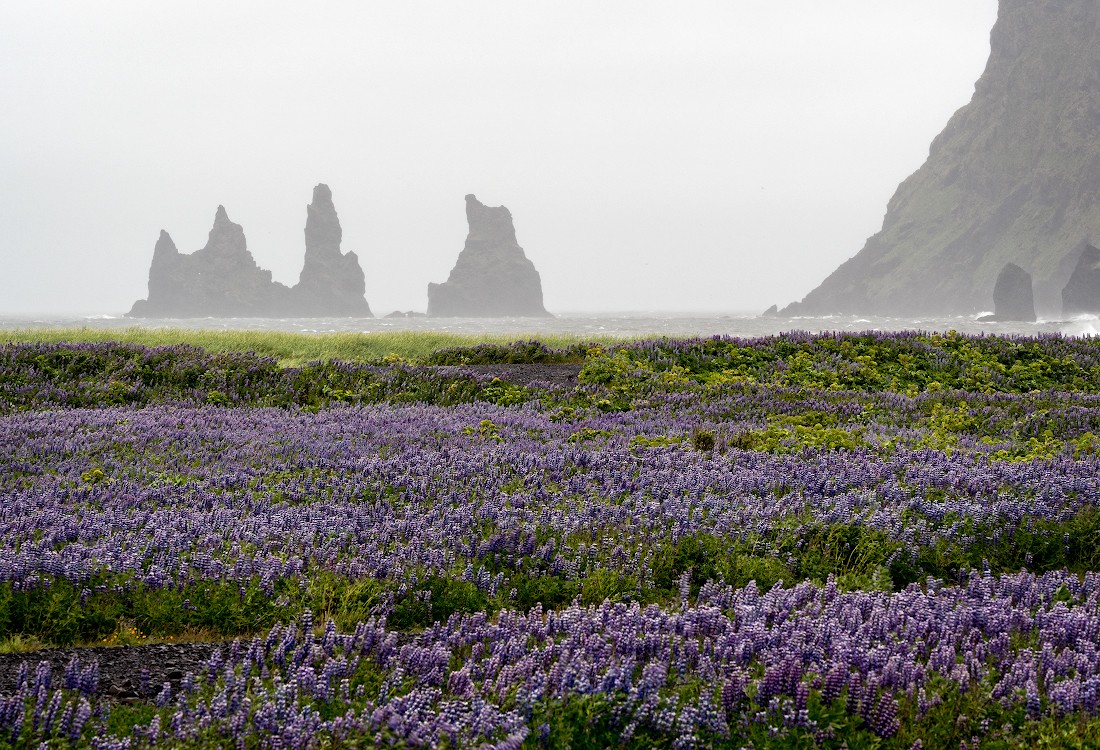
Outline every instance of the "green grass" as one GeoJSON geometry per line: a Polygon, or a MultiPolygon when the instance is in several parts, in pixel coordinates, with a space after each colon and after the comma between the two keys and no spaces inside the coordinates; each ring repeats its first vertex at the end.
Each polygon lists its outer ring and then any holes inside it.
{"type": "Polygon", "coordinates": [[[89,343],[120,342],[150,346],[189,344],[213,352],[252,352],[274,358],[283,366],[296,366],[315,360],[376,361],[395,356],[413,363],[419,363],[441,348],[472,347],[482,343],[503,344],[536,338],[548,347],[556,349],[587,343],[609,344],[626,340],[622,338],[548,334],[462,334],[422,331],[311,333],[241,330],[211,330],[176,328],[147,328],[135,326],[123,329],[103,329],[86,327],[58,328],[28,328],[0,331],[0,342],[29,343],[89,343]]]}

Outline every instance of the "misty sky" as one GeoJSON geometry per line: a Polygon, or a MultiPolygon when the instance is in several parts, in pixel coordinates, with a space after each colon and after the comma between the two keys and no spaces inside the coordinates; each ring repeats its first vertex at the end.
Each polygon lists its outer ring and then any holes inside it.
{"type": "Polygon", "coordinates": [[[552,311],[649,310],[757,310],[801,298],[880,227],[887,203],[900,181],[917,168],[952,112],[968,102],[987,58],[997,0],[796,0],[468,2],[63,2],[11,0],[0,9],[0,313],[121,313],[146,294],[148,267],[159,230],[167,229],[183,253],[203,247],[218,203],[243,227],[251,254],[280,281],[293,286],[301,268],[306,207],[316,182],[329,183],[343,228],[343,249],[356,251],[367,275],[367,299],[377,315],[396,309],[425,310],[427,283],[445,281],[465,238],[464,194],[511,209],[520,243],[541,273],[546,305],[552,311]]]}

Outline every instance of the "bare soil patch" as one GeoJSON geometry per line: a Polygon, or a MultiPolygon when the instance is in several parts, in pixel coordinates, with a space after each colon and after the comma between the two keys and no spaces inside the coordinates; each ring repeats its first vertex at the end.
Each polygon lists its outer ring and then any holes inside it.
{"type": "Polygon", "coordinates": [[[578,384],[578,377],[583,365],[579,364],[549,363],[538,363],[536,364],[496,364],[456,366],[442,366],[437,369],[445,372],[466,370],[498,378],[503,381],[527,387],[536,384],[544,384],[549,386],[570,388],[578,384]]]}

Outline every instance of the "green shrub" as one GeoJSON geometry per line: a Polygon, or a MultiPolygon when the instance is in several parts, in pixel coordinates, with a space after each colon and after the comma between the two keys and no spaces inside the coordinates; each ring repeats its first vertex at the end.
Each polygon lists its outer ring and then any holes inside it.
{"type": "Polygon", "coordinates": [[[397,601],[387,622],[393,627],[406,630],[416,627],[424,627],[436,621],[445,622],[454,613],[473,613],[489,609],[489,602],[486,596],[471,582],[449,578],[430,577],[397,601]]]}
{"type": "Polygon", "coordinates": [[[708,452],[714,450],[716,443],[715,431],[696,427],[692,433],[692,445],[696,450],[708,452]]]}

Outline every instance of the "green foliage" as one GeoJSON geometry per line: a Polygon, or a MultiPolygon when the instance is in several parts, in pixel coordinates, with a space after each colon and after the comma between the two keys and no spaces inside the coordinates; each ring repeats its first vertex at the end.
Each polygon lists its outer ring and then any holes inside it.
{"type": "Polygon", "coordinates": [[[499,426],[489,419],[484,419],[475,427],[468,426],[462,429],[462,434],[468,436],[475,436],[487,440],[498,442],[503,442],[504,440],[499,433],[499,426]]]}
{"type": "Polygon", "coordinates": [[[108,478],[102,468],[98,467],[94,467],[81,473],[81,481],[90,485],[96,485],[108,481],[108,478]]]}
{"type": "Polygon", "coordinates": [[[639,590],[638,582],[636,578],[617,571],[602,569],[598,569],[591,572],[581,583],[581,603],[586,604],[599,604],[606,600],[614,602],[635,598],[639,590]]]}
{"type": "Polygon", "coordinates": [[[393,628],[408,629],[427,626],[436,621],[445,622],[454,613],[473,613],[489,609],[489,599],[471,582],[452,578],[431,577],[409,591],[397,601],[388,622],[393,628]]]}
{"type": "Polygon", "coordinates": [[[782,581],[789,582],[798,580],[791,568],[767,550],[767,542],[757,538],[749,541],[732,541],[710,535],[687,536],[673,544],[660,547],[654,554],[652,563],[653,579],[659,600],[672,598],[677,595],[678,581],[684,573],[688,574],[692,595],[696,594],[702,584],[709,580],[722,581],[735,586],[742,586],[755,582],[766,589],[782,581]]]}
{"type": "Polygon", "coordinates": [[[549,415],[549,421],[554,422],[570,422],[574,421],[580,417],[576,407],[566,405],[549,415]]]}
{"type": "Polygon", "coordinates": [[[209,404],[219,406],[228,406],[231,402],[229,398],[223,393],[217,390],[212,390],[207,393],[206,402],[209,404]]]}
{"type": "Polygon", "coordinates": [[[790,554],[794,555],[793,571],[797,579],[825,580],[834,575],[845,588],[880,589],[892,589],[892,579],[886,567],[901,548],[900,544],[891,540],[885,533],[855,524],[833,524],[814,528],[803,534],[796,544],[785,543],[782,548],[794,547],[790,554]]]}
{"type": "Polygon", "coordinates": [[[491,382],[480,391],[479,398],[499,406],[512,406],[521,404],[533,398],[533,394],[529,393],[527,389],[514,384],[505,382],[497,378],[493,378],[491,382]]]}
{"type": "Polygon", "coordinates": [[[995,540],[991,528],[973,528],[972,535],[983,540],[982,544],[944,541],[912,550],[883,532],[857,523],[807,524],[740,539],[728,539],[705,534],[685,537],[655,550],[651,564],[657,601],[674,597],[679,577],[687,571],[694,592],[708,580],[722,581],[738,587],[754,581],[766,589],[781,580],[790,585],[805,580],[823,583],[832,575],[844,589],[896,590],[929,577],[952,580],[962,572],[989,566],[993,574],[1018,571],[1023,567],[1036,573],[1061,569],[1082,573],[1100,568],[1100,511],[1090,505],[1064,522],[1040,521],[995,540]]]}
{"type": "Polygon", "coordinates": [[[693,586],[697,590],[699,585],[709,580],[728,580],[729,558],[737,553],[734,545],[712,535],[685,536],[675,544],[663,547],[657,551],[651,564],[654,582],[657,588],[668,591],[674,590],[677,581],[684,572],[688,572],[693,586]]]}
{"type": "Polygon", "coordinates": [[[936,450],[953,451],[958,445],[960,436],[975,427],[976,422],[969,414],[965,403],[959,405],[954,409],[950,409],[941,401],[935,401],[932,407],[932,412],[921,425],[921,438],[914,448],[930,448],[936,450]]]}
{"type": "Polygon", "coordinates": [[[810,337],[804,334],[783,334],[764,342],[715,337],[685,347],[667,339],[642,347],[621,346],[610,353],[598,348],[590,352],[585,365],[585,382],[604,385],[613,391],[631,388],[629,381],[660,382],[653,372],[669,375],[675,383],[686,378],[710,388],[737,387],[755,383],[781,387],[849,391],[881,390],[912,394],[954,390],[982,393],[1005,392],[1024,393],[1052,390],[1100,392],[1100,370],[1085,368],[1073,352],[1074,348],[1093,348],[1100,345],[1084,339],[1048,347],[1040,340],[996,337],[971,337],[950,333],[885,336],[873,334],[828,334],[810,337]]]}
{"type": "Polygon", "coordinates": [[[469,374],[398,365],[383,368],[337,361],[312,361],[300,367],[280,368],[275,361],[251,354],[223,353],[210,354],[183,346],[158,351],[122,344],[106,344],[93,348],[10,347],[4,351],[7,366],[0,370],[0,412],[80,407],[139,406],[162,403],[202,403],[218,407],[278,407],[314,410],[340,404],[399,403],[430,403],[444,406],[481,400],[507,406],[522,403],[536,396],[526,389],[498,380],[485,384],[469,374]]]}
{"type": "Polygon", "coordinates": [[[545,739],[540,739],[540,732],[534,730],[523,746],[553,750],[604,750],[608,748],[625,747],[640,750],[670,747],[673,739],[665,734],[658,734],[646,728],[639,729],[625,742],[622,736],[623,728],[611,720],[611,705],[605,696],[597,694],[586,696],[576,696],[564,701],[559,699],[547,700],[537,706],[529,723],[532,727],[545,727],[545,739]]]}
{"type": "Polygon", "coordinates": [[[289,579],[276,583],[273,590],[265,590],[256,579],[242,583],[208,581],[184,585],[181,589],[155,588],[118,576],[103,575],[79,586],[64,579],[46,579],[35,589],[15,590],[9,582],[0,583],[0,639],[33,639],[58,646],[99,642],[116,632],[122,623],[133,623],[140,632],[151,637],[174,637],[189,631],[201,631],[225,638],[263,632],[276,623],[295,619],[308,609],[348,629],[378,613],[384,590],[394,585],[370,579],[348,579],[322,570],[311,573],[304,588],[289,579]]]}
{"type": "Polygon", "coordinates": [[[569,604],[578,596],[580,589],[578,582],[565,579],[559,576],[551,575],[528,576],[523,575],[513,578],[513,584],[516,589],[515,606],[522,610],[528,610],[537,603],[541,603],[546,610],[553,610],[569,604]]]}
{"type": "Polygon", "coordinates": [[[716,436],[713,430],[696,427],[693,431],[691,437],[692,445],[696,450],[708,452],[714,450],[716,443],[716,436]]]}
{"type": "Polygon", "coordinates": [[[631,449],[638,448],[649,448],[678,446],[686,440],[685,436],[655,435],[651,436],[643,435],[634,435],[631,439],[629,445],[631,449]]]}
{"type": "Polygon", "coordinates": [[[648,372],[652,369],[645,364],[635,366],[635,361],[626,350],[619,350],[610,355],[601,347],[596,346],[588,350],[586,359],[578,378],[581,383],[596,384],[607,384],[618,381],[635,372],[648,372]]]}
{"type": "MultiPolygon", "coordinates": [[[[985,688],[979,685],[964,693],[950,687],[937,674],[931,677],[927,691],[942,698],[923,715],[919,715],[915,699],[902,698],[899,709],[900,731],[890,739],[877,736],[860,716],[849,713],[845,705],[846,691],[830,705],[822,702],[819,689],[812,691],[807,704],[808,718],[816,724],[816,730],[789,725],[783,717],[783,697],[775,709],[756,704],[751,695],[736,707],[735,715],[726,716],[730,735],[699,737],[701,746],[721,748],[765,748],[781,750],[809,750],[818,748],[832,750],[897,750],[971,747],[1017,750],[1028,748],[1091,748],[1100,746],[1100,719],[1083,715],[1031,719],[1020,709],[1004,709],[999,702],[989,700],[985,688]]],[[[613,720],[612,706],[605,696],[594,695],[546,700],[537,705],[529,723],[534,730],[524,746],[549,748],[553,750],[620,747],[639,748],[670,748],[677,737],[654,733],[643,726],[626,736],[623,725],[613,720]]],[[[698,690],[714,690],[714,686],[699,686],[698,690]]],[[[712,693],[712,706],[719,699],[712,693]]]]}
{"type": "MultiPolygon", "coordinates": [[[[990,459],[996,461],[1025,462],[1051,460],[1064,451],[1067,443],[1054,438],[1052,431],[1046,429],[1040,437],[1031,437],[1021,444],[1005,449],[1000,449],[989,454],[990,459]]],[[[1079,454],[1076,449],[1073,454],[1079,454]]]]}
{"type": "Polygon", "coordinates": [[[815,424],[811,425],[792,424],[788,421],[778,420],[759,430],[744,430],[733,434],[728,441],[729,447],[745,450],[761,451],[775,453],[796,453],[808,448],[828,451],[839,450],[854,450],[869,447],[858,429],[852,430],[815,424]]]}
{"type": "Polygon", "coordinates": [[[1087,432],[1071,441],[1074,459],[1082,459],[1100,454],[1100,439],[1091,432],[1087,432]]]}
{"type": "MultiPolygon", "coordinates": [[[[541,341],[532,340],[528,341],[514,341],[506,345],[497,343],[484,343],[471,346],[461,346],[438,349],[425,358],[423,362],[430,365],[464,365],[581,363],[592,344],[566,340],[563,348],[553,349],[541,341]]],[[[564,337],[555,337],[560,341],[564,337]]]]}
{"type": "Polygon", "coordinates": [[[586,443],[601,438],[611,437],[614,433],[608,430],[589,428],[591,427],[585,427],[570,434],[566,440],[567,443],[586,443]]]}

